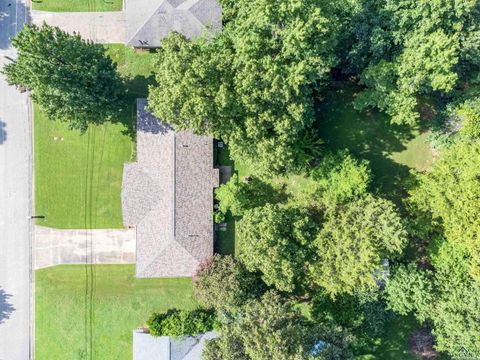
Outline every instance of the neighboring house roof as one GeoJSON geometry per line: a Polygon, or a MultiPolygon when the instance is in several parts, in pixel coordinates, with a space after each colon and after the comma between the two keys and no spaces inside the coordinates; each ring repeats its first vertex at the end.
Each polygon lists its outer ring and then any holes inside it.
{"type": "Polygon", "coordinates": [[[153,47],[159,47],[163,38],[167,36],[173,31],[179,32],[188,38],[192,38],[201,35],[207,31],[218,31],[221,27],[221,8],[216,0],[131,0],[126,2],[127,37],[126,42],[128,46],[152,48],[153,47]]]}
{"type": "Polygon", "coordinates": [[[219,336],[216,332],[212,331],[196,336],[189,336],[174,338],[166,336],[154,337],[140,330],[133,333],[133,360],[200,360],[206,341],[216,338],[219,336]]]}
{"type": "Polygon", "coordinates": [[[218,169],[213,169],[213,138],[206,136],[198,136],[189,131],[176,132],[169,126],[160,122],[146,110],[147,100],[137,99],[137,162],[125,164],[123,177],[122,194],[123,221],[125,226],[136,227],[137,246],[136,253],[136,277],[169,277],[192,276],[200,263],[212,256],[214,231],[213,224],[213,188],[218,186],[219,178],[218,169]]]}

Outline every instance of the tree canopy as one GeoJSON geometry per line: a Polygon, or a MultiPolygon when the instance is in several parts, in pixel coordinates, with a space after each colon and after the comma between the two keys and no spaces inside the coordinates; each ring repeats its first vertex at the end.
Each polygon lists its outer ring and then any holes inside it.
{"type": "Polygon", "coordinates": [[[57,28],[45,24],[39,27],[35,25],[28,25],[12,39],[12,43],[18,52],[18,59],[14,62],[6,65],[3,70],[7,77],[9,83],[21,86],[31,91],[32,99],[36,102],[49,118],[68,122],[71,127],[85,132],[89,124],[99,124],[108,120],[120,112],[121,108],[120,101],[122,94],[123,85],[113,62],[106,54],[103,46],[84,40],[78,35],[71,35],[57,28]]]}
{"type": "Polygon", "coordinates": [[[361,73],[361,82],[367,89],[356,98],[356,105],[360,108],[376,106],[393,117],[391,122],[413,124],[419,119],[417,96],[436,92],[446,95],[452,95],[457,86],[465,81],[465,74],[471,79],[471,71],[478,72],[478,45],[480,4],[476,1],[465,0],[461,1],[435,0],[384,0],[380,1],[366,0],[359,0],[352,21],[353,46],[349,54],[352,67],[361,73]],[[362,67],[354,66],[359,63],[362,67]]]}
{"type": "Polygon", "coordinates": [[[304,167],[309,159],[310,145],[315,141],[308,130],[314,120],[313,105],[313,92],[320,80],[325,79],[336,60],[334,49],[337,37],[338,22],[326,2],[315,0],[277,0],[273,2],[264,0],[239,0],[231,17],[221,33],[212,39],[189,41],[176,33],[164,40],[155,62],[157,85],[151,87],[149,97],[151,108],[156,115],[179,129],[192,129],[199,134],[209,134],[227,141],[233,158],[253,167],[260,174],[272,172],[279,173],[304,167]]]}
{"type": "Polygon", "coordinates": [[[230,256],[213,255],[213,258],[206,263],[201,265],[193,279],[193,285],[194,293],[201,304],[208,308],[213,308],[219,311],[234,312],[238,310],[247,300],[259,297],[264,290],[264,285],[257,274],[250,273],[241,262],[230,256]]]}
{"type": "Polygon", "coordinates": [[[376,285],[375,270],[380,268],[383,260],[400,254],[406,243],[406,232],[403,226],[402,221],[393,204],[386,200],[375,198],[370,195],[365,198],[350,202],[327,212],[325,221],[313,244],[317,258],[310,264],[310,275],[313,282],[323,287],[332,297],[344,293],[351,294],[355,291],[368,290],[376,285]]]}
{"type": "Polygon", "coordinates": [[[432,216],[435,225],[441,227],[446,239],[453,244],[467,250],[471,256],[470,267],[471,274],[480,280],[480,220],[480,209],[479,205],[480,193],[480,144],[476,142],[460,142],[442,153],[441,157],[428,172],[417,176],[418,185],[411,190],[410,203],[417,209],[432,216]]]}
{"type": "Polygon", "coordinates": [[[267,205],[247,211],[244,216],[238,224],[238,237],[241,249],[240,258],[249,271],[259,271],[265,283],[282,291],[292,292],[301,285],[305,278],[305,264],[311,253],[310,246],[314,237],[316,227],[306,212],[299,209],[292,209],[281,207],[277,205],[267,204],[267,205]]]}
{"type": "Polygon", "coordinates": [[[251,301],[246,304],[240,317],[235,321],[221,325],[222,336],[218,339],[208,341],[202,357],[206,360],[232,360],[236,359],[257,360],[288,360],[323,359],[328,360],[353,358],[346,347],[348,338],[339,328],[331,324],[314,324],[302,316],[299,311],[294,309],[291,303],[285,301],[278,295],[272,292],[268,292],[259,300],[251,301]],[[320,345],[316,351],[315,345],[320,345]]]}

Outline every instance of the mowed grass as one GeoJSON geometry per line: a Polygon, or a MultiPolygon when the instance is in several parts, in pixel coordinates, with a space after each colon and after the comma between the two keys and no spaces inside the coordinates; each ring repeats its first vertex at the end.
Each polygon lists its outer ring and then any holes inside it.
{"type": "Polygon", "coordinates": [[[91,126],[85,134],[69,129],[66,122],[48,120],[36,105],[34,111],[35,155],[35,194],[36,214],[45,216],[45,219],[38,220],[36,224],[57,228],[122,228],[121,188],[124,163],[131,160],[134,143],[130,137],[124,133],[124,125],[107,123],[100,126],[91,126]]]}
{"type": "Polygon", "coordinates": [[[137,97],[146,97],[148,85],[153,79],[151,62],[153,54],[149,52],[141,52],[137,53],[123,45],[108,45],[107,53],[117,65],[120,73],[125,79],[127,85],[126,108],[123,121],[115,124],[109,123],[98,126],[91,126],[85,134],[69,129],[67,123],[48,120],[36,105],[34,109],[35,129],[35,192],[36,214],[45,216],[45,219],[38,220],[36,224],[57,228],[122,228],[121,189],[124,163],[134,160],[135,148],[135,122],[136,116],[135,101],[137,97]]]}
{"type": "Polygon", "coordinates": [[[197,305],[193,296],[190,278],[154,279],[139,279],[134,277],[134,265],[67,265],[49,268],[36,271],[35,314],[35,355],[37,360],[76,359],[127,360],[132,359],[132,331],[143,325],[151,313],[165,311],[170,308],[187,309],[193,308],[197,305]]]}
{"type": "Polygon", "coordinates": [[[32,0],[32,10],[38,10],[54,12],[92,12],[115,11],[121,11],[123,7],[123,0],[32,0]]]}

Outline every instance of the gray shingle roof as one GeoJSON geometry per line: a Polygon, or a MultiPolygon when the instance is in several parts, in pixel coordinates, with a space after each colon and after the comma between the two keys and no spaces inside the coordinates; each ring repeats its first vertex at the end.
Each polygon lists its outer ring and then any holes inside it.
{"type": "Polygon", "coordinates": [[[179,32],[188,38],[192,38],[201,35],[206,31],[218,31],[221,27],[221,7],[216,0],[131,0],[126,2],[127,39],[126,42],[128,46],[152,48],[153,47],[159,47],[163,38],[167,36],[173,31],[179,32]]]}
{"type": "Polygon", "coordinates": [[[145,109],[147,103],[146,99],[137,99],[137,162],[125,164],[123,177],[122,194],[123,220],[125,226],[135,226],[137,234],[137,248],[136,273],[138,277],[165,277],[192,276],[199,264],[213,254],[213,188],[218,186],[219,175],[218,170],[213,168],[213,139],[207,136],[198,136],[189,131],[176,132],[167,125],[161,123],[145,109]]]}

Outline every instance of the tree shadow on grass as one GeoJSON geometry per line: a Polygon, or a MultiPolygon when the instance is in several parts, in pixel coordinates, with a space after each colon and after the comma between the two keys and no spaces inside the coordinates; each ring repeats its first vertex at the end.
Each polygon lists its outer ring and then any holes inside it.
{"type": "Polygon", "coordinates": [[[132,140],[136,140],[136,119],[137,115],[136,102],[137,98],[146,98],[148,95],[148,87],[156,82],[153,75],[146,77],[138,75],[136,77],[125,79],[126,92],[122,102],[122,106],[118,118],[115,122],[123,124],[125,128],[123,134],[129,136],[132,140]]]}
{"type": "Polygon", "coordinates": [[[8,302],[9,298],[13,296],[9,294],[8,294],[2,289],[0,287],[0,324],[4,323],[5,321],[9,319],[12,313],[16,310],[13,306],[13,305],[8,302]]]}
{"type": "Polygon", "coordinates": [[[315,125],[325,143],[326,148],[333,151],[347,149],[358,158],[369,160],[373,175],[372,190],[399,204],[405,195],[403,183],[409,174],[410,168],[393,160],[388,156],[406,149],[404,144],[415,137],[415,133],[412,127],[391,124],[388,116],[375,110],[359,111],[355,110],[352,103],[357,92],[362,89],[351,83],[343,82],[331,87],[325,99],[318,103],[316,107],[316,113],[317,119],[315,125]]]}

